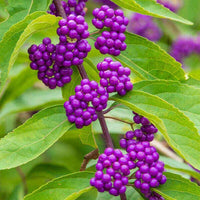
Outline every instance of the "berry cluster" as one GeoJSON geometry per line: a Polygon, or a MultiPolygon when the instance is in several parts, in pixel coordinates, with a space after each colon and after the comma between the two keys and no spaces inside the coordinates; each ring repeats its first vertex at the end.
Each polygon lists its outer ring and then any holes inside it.
{"type": "MultiPolygon", "coordinates": [[[[78,0],[78,2],[75,0],[68,0],[68,2],[62,1],[62,5],[65,11],[66,15],[67,16],[71,14],[76,15],[80,15],[85,16],[85,10],[84,12],[85,4],[88,0],[78,0]]],[[[54,3],[52,3],[49,8],[50,8],[50,11],[47,13],[58,16],[58,11],[57,13],[56,7],[54,3]]]]}
{"type": "Polygon", "coordinates": [[[126,192],[126,186],[128,183],[128,177],[126,177],[130,174],[130,170],[135,168],[135,163],[131,161],[129,156],[128,154],[124,155],[119,149],[106,148],[108,149],[105,149],[104,153],[100,155],[98,161],[96,165],[97,172],[95,173],[95,177],[90,180],[90,184],[98,189],[99,193],[100,192],[108,191],[111,195],[117,196],[126,192]]]}
{"type": "Polygon", "coordinates": [[[68,16],[67,15],[67,19],[61,19],[59,22],[59,28],[57,29],[57,33],[60,37],[60,39],[62,43],[69,42],[73,43],[77,41],[78,40],[85,39],[89,37],[88,25],[85,21],[84,17],[80,15],[77,16],[73,14],[72,14],[68,16]]]}
{"type": "Polygon", "coordinates": [[[37,46],[38,45],[33,45],[28,49],[29,57],[29,58],[32,62],[30,64],[31,69],[36,70],[38,70],[38,79],[43,81],[42,82],[51,89],[57,88],[56,87],[56,86],[61,87],[65,86],[63,85],[70,82],[73,71],[72,69],[67,67],[67,66],[58,67],[58,66],[55,62],[55,53],[56,49],[55,45],[52,44],[50,38],[43,38],[43,43],[37,46]]]}
{"type": "Polygon", "coordinates": [[[91,49],[91,47],[88,42],[87,40],[81,40],[75,43],[71,43],[61,44],[56,45],[55,60],[57,65],[60,67],[64,66],[65,67],[70,67],[73,65],[79,65],[83,63],[83,60],[86,56],[87,58],[88,53],[91,49]]]}
{"type": "Polygon", "coordinates": [[[134,132],[134,136],[138,139],[136,140],[143,141],[149,141],[149,142],[153,140],[154,138],[154,134],[158,132],[158,129],[151,123],[150,123],[148,119],[144,117],[137,114],[138,113],[132,112],[136,115],[133,118],[133,119],[136,124],[140,124],[143,125],[139,128],[141,129],[136,129],[134,132]]]}
{"type": "Polygon", "coordinates": [[[127,153],[128,151],[130,156],[133,160],[134,158],[137,160],[136,165],[139,169],[136,171],[135,176],[136,179],[134,183],[135,187],[141,190],[142,193],[146,195],[150,193],[150,188],[154,188],[166,182],[166,177],[163,173],[164,169],[164,163],[160,161],[158,161],[159,157],[159,155],[154,147],[150,146],[150,142],[140,142],[138,141],[135,145],[133,144],[128,146],[127,149],[127,153]]]}
{"type": "Polygon", "coordinates": [[[126,43],[124,42],[126,38],[124,34],[125,31],[129,21],[124,15],[123,11],[119,9],[115,10],[106,5],[104,5],[100,8],[98,8],[94,9],[93,14],[95,18],[92,21],[93,25],[98,29],[102,29],[106,27],[110,29],[110,31],[103,31],[101,35],[97,39],[95,43],[95,48],[97,48],[103,54],[108,54],[116,56],[120,55],[120,52],[125,50],[126,48],[126,43]]]}
{"type": "Polygon", "coordinates": [[[134,13],[131,17],[130,22],[128,27],[128,31],[129,31],[136,34],[144,37],[150,40],[155,42],[159,40],[160,40],[161,36],[162,36],[162,32],[161,30],[155,22],[154,22],[152,17],[151,16],[143,15],[138,13],[134,13]]]}
{"type": "Polygon", "coordinates": [[[116,61],[115,63],[111,58],[107,57],[109,58],[105,58],[103,62],[98,63],[97,68],[100,72],[99,71],[100,80],[100,84],[106,89],[108,93],[118,92],[119,95],[125,95],[127,91],[129,91],[133,89],[133,85],[130,81],[130,80],[129,76],[131,72],[129,68],[125,67],[122,66],[120,62],[116,61]]]}
{"type": "Polygon", "coordinates": [[[88,79],[84,79],[81,81],[81,85],[76,86],[75,91],[75,95],[71,96],[68,101],[65,102],[64,106],[66,110],[66,114],[70,122],[75,124],[77,128],[82,128],[83,126],[87,126],[91,124],[92,122],[97,120],[97,113],[95,112],[99,112],[101,111],[107,107],[108,95],[108,94],[104,88],[98,85],[98,83],[94,81],[89,81],[88,79]],[[90,105],[91,102],[91,107],[90,105]]]}

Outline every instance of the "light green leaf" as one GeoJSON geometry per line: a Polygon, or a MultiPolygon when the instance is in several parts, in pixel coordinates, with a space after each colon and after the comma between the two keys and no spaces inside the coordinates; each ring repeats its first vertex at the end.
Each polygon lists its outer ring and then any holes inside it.
{"type": "Polygon", "coordinates": [[[167,181],[165,184],[154,190],[155,191],[160,194],[166,199],[164,200],[177,200],[181,199],[188,200],[199,200],[200,198],[200,193],[199,186],[196,184],[188,180],[183,178],[179,175],[174,174],[170,173],[165,173],[165,174],[167,177],[167,181]]]}
{"type": "Polygon", "coordinates": [[[189,74],[189,78],[190,77],[196,80],[200,81],[200,69],[196,69],[192,70],[189,74]]]}
{"type": "Polygon", "coordinates": [[[185,78],[185,74],[183,69],[181,68],[181,64],[175,61],[176,60],[169,55],[157,45],[154,43],[138,35],[126,32],[126,41],[127,47],[126,51],[122,52],[121,52],[120,56],[114,58],[119,61],[123,64],[123,65],[128,67],[140,78],[144,80],[146,79],[148,80],[156,79],[179,80],[184,80],[185,78]]]}
{"type": "Polygon", "coordinates": [[[185,163],[182,163],[169,158],[168,157],[160,156],[160,160],[164,162],[165,163],[165,167],[167,170],[170,169],[180,172],[186,173],[187,174],[199,180],[200,180],[200,173],[197,172],[191,167],[185,163]]]}
{"type": "Polygon", "coordinates": [[[59,18],[52,15],[47,14],[43,12],[36,12],[26,17],[25,19],[11,27],[9,31],[5,34],[3,39],[0,43],[0,52],[5,52],[0,54],[0,70],[1,74],[0,79],[0,91],[2,90],[7,78],[8,74],[16,59],[19,53],[21,47],[24,43],[28,37],[29,37],[34,33],[41,30],[45,30],[49,28],[57,27],[57,25],[59,18]]]}
{"type": "Polygon", "coordinates": [[[112,1],[121,7],[125,8],[132,11],[146,15],[149,15],[160,18],[165,18],[183,23],[190,25],[194,24],[193,23],[183,18],[172,12],[168,9],[166,8],[162,5],[158,3],[154,0],[125,0],[127,1],[121,0],[110,0],[112,1]]]}
{"type": "Polygon", "coordinates": [[[63,106],[56,106],[41,111],[28,120],[22,125],[6,136],[0,140],[0,169],[7,169],[15,167],[26,163],[36,158],[45,151],[59,139],[62,135],[68,131],[72,126],[67,120],[63,106]]]}
{"type": "Polygon", "coordinates": [[[34,89],[26,92],[20,96],[16,99],[8,103],[1,109],[0,114],[0,121],[8,115],[21,112],[28,111],[33,111],[40,110],[40,109],[64,103],[64,100],[62,99],[61,92],[59,89],[53,90],[44,90],[34,89]]]}
{"type": "Polygon", "coordinates": [[[93,188],[89,186],[89,182],[90,180],[94,175],[94,173],[90,172],[76,172],[78,173],[69,174],[65,176],[55,179],[44,185],[37,190],[30,194],[25,197],[24,200],[36,200],[40,199],[45,200],[55,199],[62,200],[74,200],[76,199],[83,194],[93,189],[93,188]]]}
{"type": "Polygon", "coordinates": [[[0,40],[2,40],[3,35],[8,31],[11,26],[17,23],[22,20],[28,15],[36,11],[46,11],[49,5],[50,0],[39,0],[41,1],[33,0],[25,0],[27,1],[21,0],[8,0],[8,4],[6,8],[5,5],[0,5],[5,7],[3,8],[6,9],[9,14],[8,18],[2,23],[0,25],[0,40]]]}
{"type": "Polygon", "coordinates": [[[182,112],[170,104],[158,97],[142,91],[136,91],[134,90],[126,94],[127,95],[123,97],[116,95],[111,98],[111,99],[123,104],[127,106],[136,112],[148,118],[159,130],[163,135],[170,146],[181,156],[188,162],[196,168],[200,170],[200,150],[199,148],[200,144],[199,135],[197,130],[194,126],[194,123],[189,120],[182,112]]]}
{"type": "MultiPolygon", "coordinates": [[[[159,97],[173,105],[180,110],[192,121],[198,129],[199,133],[200,131],[200,107],[199,109],[200,101],[200,89],[179,83],[179,82],[170,81],[166,81],[162,80],[164,81],[143,81],[135,84],[135,90],[142,90],[142,91],[150,93],[159,97]]],[[[198,139],[199,141],[200,139],[200,135],[198,139]]],[[[186,133],[189,134],[191,133],[186,133]]]]}
{"type": "Polygon", "coordinates": [[[77,198],[77,200],[95,200],[97,198],[98,192],[96,189],[97,188],[93,188],[88,192],[84,193],[84,194],[77,198]]]}

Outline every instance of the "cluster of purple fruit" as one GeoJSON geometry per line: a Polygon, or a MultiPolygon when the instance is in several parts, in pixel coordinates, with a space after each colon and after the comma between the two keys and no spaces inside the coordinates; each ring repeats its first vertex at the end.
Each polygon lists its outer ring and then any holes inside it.
{"type": "Polygon", "coordinates": [[[42,44],[38,45],[38,46],[34,44],[28,49],[29,57],[31,61],[30,65],[31,69],[36,70],[38,70],[38,79],[42,81],[45,85],[52,89],[56,88],[56,86],[61,87],[65,86],[63,85],[71,81],[71,76],[73,72],[73,70],[67,66],[58,67],[55,60],[56,58],[56,53],[55,55],[56,50],[56,46],[52,44],[50,38],[44,38],[42,44]]]}
{"type": "Polygon", "coordinates": [[[101,35],[97,39],[95,43],[95,48],[99,50],[103,54],[108,54],[116,56],[120,55],[120,52],[125,50],[127,46],[125,42],[124,42],[126,38],[124,34],[125,31],[129,21],[124,15],[123,11],[119,9],[115,10],[106,5],[104,5],[100,8],[98,8],[94,9],[93,14],[95,18],[92,21],[93,25],[98,29],[102,29],[106,27],[110,29],[109,31],[103,31],[101,35]]]}
{"type": "Polygon", "coordinates": [[[156,150],[156,148],[150,145],[150,141],[152,141],[154,137],[154,133],[158,131],[154,125],[150,123],[148,119],[133,112],[135,114],[134,118],[134,122],[142,125],[140,129],[135,130],[126,132],[125,137],[120,140],[120,146],[124,149],[126,149],[127,154],[122,154],[119,149],[114,150],[111,148],[107,148],[104,153],[100,155],[96,167],[97,171],[94,178],[91,179],[90,184],[98,189],[99,193],[100,192],[108,191],[111,195],[117,196],[126,192],[126,186],[129,182],[130,177],[127,176],[130,175],[130,170],[137,168],[139,169],[135,173],[135,179],[134,184],[136,188],[140,189],[141,193],[145,194],[145,197],[151,200],[163,200],[164,198],[149,189],[158,187],[166,182],[166,177],[167,176],[163,175],[164,169],[164,163],[159,160],[159,155],[156,150]],[[107,167],[105,175],[103,171],[107,167]],[[118,160],[115,158],[118,157],[118,160]]]}
{"type": "Polygon", "coordinates": [[[96,112],[100,112],[101,111],[107,107],[108,95],[108,94],[104,88],[98,85],[98,83],[94,81],[89,81],[88,79],[84,79],[81,81],[81,85],[77,85],[75,88],[75,95],[71,96],[68,101],[65,102],[64,106],[66,110],[66,114],[70,123],[75,123],[76,127],[80,129],[84,126],[88,126],[89,125],[94,121],[96,121],[98,117],[96,112]]]}
{"type": "MultiPolygon", "coordinates": [[[[43,81],[43,83],[51,89],[55,89],[57,87],[62,87],[71,81],[71,76],[73,72],[71,66],[75,65],[75,66],[83,64],[83,58],[87,57],[88,53],[91,49],[91,47],[86,39],[89,36],[88,25],[85,21],[84,17],[77,12],[75,13],[72,12],[67,14],[67,18],[59,20],[59,28],[57,29],[57,33],[59,37],[59,44],[55,45],[52,44],[50,39],[46,37],[43,41],[43,44],[38,45],[32,45],[29,49],[29,57],[31,61],[30,67],[35,70],[38,70],[38,78],[43,81]]],[[[65,11],[76,5],[76,11],[83,3],[84,7],[86,1],[79,0],[78,4],[76,4],[76,0],[68,0],[67,3],[63,1],[63,6],[65,11]]],[[[52,10],[55,6],[53,3],[51,7],[52,10]]],[[[54,10],[56,11],[56,7],[54,10]]]]}
{"type": "Polygon", "coordinates": [[[89,37],[88,25],[85,21],[84,17],[80,15],[77,16],[73,14],[72,14],[68,16],[67,15],[67,19],[61,19],[59,22],[59,28],[57,29],[57,33],[60,37],[60,41],[63,43],[65,43],[69,42],[73,43],[82,39],[85,39],[89,37]]]}
{"type": "Polygon", "coordinates": [[[130,174],[130,170],[135,168],[136,167],[135,163],[131,160],[128,154],[124,155],[119,149],[118,149],[109,148],[105,149],[104,153],[99,156],[98,161],[96,165],[96,168],[97,172],[95,173],[95,177],[90,180],[90,185],[96,187],[99,192],[102,192],[107,191],[112,195],[117,196],[126,192],[126,186],[128,183],[128,177],[126,177],[130,174]]]}
{"type": "Polygon", "coordinates": [[[133,89],[133,85],[130,80],[129,76],[131,73],[130,69],[126,67],[123,67],[120,62],[116,61],[113,61],[112,58],[106,57],[103,62],[98,63],[97,68],[99,70],[100,82],[101,86],[103,86],[107,91],[109,93],[117,92],[118,94],[122,96],[126,94],[128,90],[129,91],[131,91],[133,89]]]}
{"type": "MultiPolygon", "coordinates": [[[[71,14],[76,15],[80,15],[85,16],[85,12],[84,9],[85,7],[85,3],[89,0],[78,0],[78,3],[77,0],[68,0],[68,2],[62,1],[62,5],[64,9],[67,16],[71,14]]],[[[56,7],[54,3],[53,2],[50,6],[50,11],[47,13],[58,16],[58,13],[56,7]]]]}

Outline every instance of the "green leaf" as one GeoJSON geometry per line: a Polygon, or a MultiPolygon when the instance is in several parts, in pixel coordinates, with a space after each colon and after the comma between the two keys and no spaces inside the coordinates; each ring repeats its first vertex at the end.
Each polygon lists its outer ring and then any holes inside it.
{"type": "Polygon", "coordinates": [[[168,157],[160,156],[160,160],[164,162],[165,164],[165,168],[167,169],[171,169],[176,171],[185,173],[199,180],[200,180],[200,173],[197,172],[188,165],[184,163],[179,162],[169,158],[168,157]]]}
{"type": "Polygon", "coordinates": [[[68,129],[72,127],[71,123],[68,122],[65,113],[63,106],[56,106],[41,111],[28,120],[22,125],[6,136],[0,140],[0,169],[7,169],[15,167],[26,163],[34,159],[44,152],[60,138],[68,129]]]}
{"type": "Polygon", "coordinates": [[[97,188],[92,188],[90,191],[85,193],[76,199],[77,200],[95,200],[97,198],[98,192],[96,189],[97,188]]]}
{"type": "Polygon", "coordinates": [[[189,74],[189,78],[190,77],[196,80],[200,81],[200,69],[196,69],[192,70],[189,74]]]}
{"type": "Polygon", "coordinates": [[[79,172],[71,174],[70,174],[53,180],[39,188],[39,189],[28,195],[23,199],[26,200],[36,200],[40,199],[45,200],[53,199],[66,200],[74,200],[76,199],[83,194],[93,189],[93,188],[89,186],[89,182],[90,180],[94,175],[94,173],[90,172],[79,172]]]}
{"type": "Polygon", "coordinates": [[[27,184],[29,193],[40,187],[42,185],[46,183],[55,178],[68,174],[69,172],[66,168],[58,165],[48,164],[40,164],[36,166],[35,166],[28,174],[26,177],[27,184]]]}
{"type": "Polygon", "coordinates": [[[61,95],[61,91],[59,89],[53,90],[44,90],[34,89],[26,92],[20,96],[16,99],[8,103],[1,109],[0,114],[0,120],[11,114],[27,111],[33,111],[40,110],[40,109],[52,106],[59,104],[63,104],[64,102],[61,95]]]}
{"type": "Polygon", "coordinates": [[[0,100],[0,107],[1,109],[4,105],[5,104],[10,101],[21,95],[21,94],[33,85],[38,79],[37,80],[37,75],[36,71],[31,70],[29,67],[22,70],[20,74],[12,78],[9,82],[4,93],[3,94],[2,98],[0,100]]]}
{"type": "Polygon", "coordinates": [[[167,182],[163,185],[158,188],[153,190],[160,194],[167,200],[177,200],[181,199],[188,200],[196,200],[200,199],[200,193],[199,186],[196,184],[188,180],[183,178],[179,175],[177,175],[170,173],[165,173],[165,174],[167,177],[167,182]]]}
{"type": "Polygon", "coordinates": [[[22,20],[28,15],[36,11],[46,11],[49,5],[50,0],[39,0],[41,1],[33,0],[25,0],[27,1],[20,0],[14,1],[16,0],[8,0],[8,4],[5,8],[8,12],[9,13],[9,17],[4,22],[0,24],[0,40],[2,40],[3,35],[8,31],[11,26],[17,23],[22,20]]]}
{"type": "Polygon", "coordinates": [[[172,12],[168,9],[166,8],[162,5],[158,3],[157,4],[155,0],[125,0],[127,1],[121,0],[110,0],[112,1],[121,7],[125,8],[132,11],[146,15],[149,15],[160,18],[164,18],[176,21],[190,25],[194,24],[193,23],[183,18],[172,12]]]}
{"type": "Polygon", "coordinates": [[[127,106],[134,111],[148,118],[159,130],[163,135],[170,146],[181,156],[188,162],[196,168],[200,170],[200,150],[199,148],[200,144],[199,135],[197,130],[192,122],[180,111],[172,105],[158,97],[142,91],[137,91],[133,90],[123,97],[116,95],[111,98],[111,99],[123,104],[127,106]]]}
{"type": "Polygon", "coordinates": [[[57,26],[58,20],[61,18],[50,15],[49,15],[43,12],[36,12],[26,17],[25,19],[11,27],[7,33],[5,34],[3,39],[0,43],[0,52],[5,52],[0,54],[0,70],[1,74],[0,79],[0,91],[2,90],[7,78],[8,74],[16,59],[19,53],[21,47],[29,36],[34,33],[41,30],[45,30],[49,28],[52,28],[57,26]]]}
{"type": "Polygon", "coordinates": [[[140,78],[144,80],[146,79],[148,80],[157,79],[178,80],[183,80],[185,79],[185,75],[184,71],[181,67],[181,64],[175,61],[176,60],[169,55],[157,45],[154,43],[138,35],[126,32],[126,41],[127,47],[126,51],[122,52],[119,57],[115,57],[116,60],[120,61],[123,65],[128,67],[140,78]]]}
{"type": "MultiPolygon", "coordinates": [[[[159,97],[171,104],[172,104],[186,115],[195,125],[198,129],[199,133],[200,131],[200,107],[199,109],[200,101],[200,89],[179,83],[180,82],[168,81],[143,81],[136,84],[135,85],[135,89],[150,93],[159,97]]],[[[198,141],[200,141],[200,137],[199,135],[198,141]]]]}

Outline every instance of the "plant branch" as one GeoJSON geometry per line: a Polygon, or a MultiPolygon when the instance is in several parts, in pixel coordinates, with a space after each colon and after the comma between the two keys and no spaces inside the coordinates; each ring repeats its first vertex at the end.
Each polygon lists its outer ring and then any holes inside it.
{"type": "Polygon", "coordinates": [[[130,124],[128,125],[133,125],[135,123],[133,122],[129,122],[115,117],[111,116],[105,116],[105,118],[111,119],[122,122],[123,123],[130,124]]]}
{"type": "Polygon", "coordinates": [[[66,14],[64,8],[63,8],[61,0],[53,0],[53,2],[55,5],[58,15],[66,19],[66,14]]]}
{"type": "Polygon", "coordinates": [[[110,136],[108,128],[106,123],[105,118],[102,111],[97,113],[98,117],[102,130],[104,138],[106,143],[106,147],[109,147],[114,148],[114,146],[112,142],[112,140],[110,136]]]}
{"type": "Polygon", "coordinates": [[[85,70],[83,65],[82,64],[77,66],[80,74],[83,80],[84,79],[88,79],[88,76],[85,70]]]}
{"type": "Polygon", "coordinates": [[[98,149],[97,149],[93,150],[93,151],[89,153],[84,156],[84,159],[81,166],[80,171],[85,171],[87,166],[87,165],[91,159],[97,159],[99,157],[99,153],[98,149]]]}
{"type": "Polygon", "coordinates": [[[112,106],[104,111],[103,110],[103,114],[106,114],[113,110],[113,109],[122,105],[123,104],[117,104],[113,106],[112,106]]]}
{"type": "Polygon", "coordinates": [[[28,192],[27,184],[25,175],[21,168],[20,167],[16,167],[16,169],[22,181],[24,193],[26,195],[28,192]]]}

